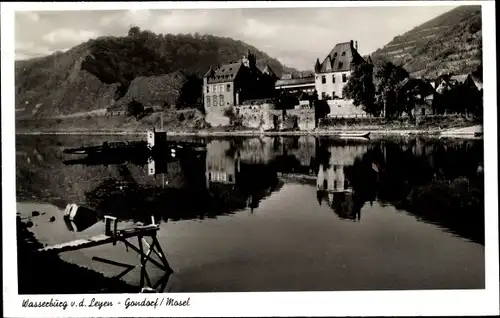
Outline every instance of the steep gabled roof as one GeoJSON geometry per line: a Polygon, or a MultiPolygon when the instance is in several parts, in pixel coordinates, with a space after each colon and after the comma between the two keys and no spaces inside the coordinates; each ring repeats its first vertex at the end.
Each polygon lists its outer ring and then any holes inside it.
{"type": "Polygon", "coordinates": [[[276,77],[276,74],[275,73],[270,66],[266,64],[266,65],[262,72],[264,74],[266,74],[276,77]]]}
{"type": "Polygon", "coordinates": [[[233,63],[225,64],[219,67],[214,71],[213,72],[212,76],[206,76],[209,75],[208,73],[204,76],[208,77],[208,81],[211,83],[223,82],[227,82],[234,81],[235,78],[242,66],[242,62],[237,62],[233,63]]]}
{"type": "Polygon", "coordinates": [[[471,77],[475,84],[478,89],[481,90],[483,87],[483,83],[481,78],[477,76],[473,75],[471,75],[471,77]]]}
{"type": "Polygon", "coordinates": [[[363,59],[353,46],[351,42],[343,42],[335,45],[335,46],[327,56],[321,64],[319,69],[319,73],[328,72],[338,72],[347,71],[351,70],[351,63],[353,62],[362,61],[363,59]]]}
{"type": "Polygon", "coordinates": [[[212,68],[210,67],[208,71],[205,73],[204,78],[207,77],[208,77],[212,76],[214,72],[212,68]]]}
{"type": "Polygon", "coordinates": [[[454,75],[450,77],[451,82],[452,81],[456,81],[460,83],[464,83],[467,79],[469,75],[467,74],[461,74],[459,75],[454,75]]]}

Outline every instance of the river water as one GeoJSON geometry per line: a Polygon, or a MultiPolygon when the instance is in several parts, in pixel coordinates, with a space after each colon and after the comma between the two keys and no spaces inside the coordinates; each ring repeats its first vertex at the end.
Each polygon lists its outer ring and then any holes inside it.
{"type": "MultiPolygon", "coordinates": [[[[169,278],[165,291],[188,292],[304,291],[434,289],[484,289],[484,215],[483,140],[404,139],[341,140],[325,137],[191,138],[206,145],[207,151],[198,155],[178,156],[163,166],[158,162],[67,162],[74,157],[62,154],[64,149],[84,145],[100,145],[104,141],[118,141],[126,138],[118,136],[16,136],[16,172],[17,212],[34,223],[30,229],[41,243],[51,245],[103,233],[103,220],[81,232],[69,232],[62,218],[67,203],[76,203],[118,217],[121,228],[148,221],[152,214],[160,224],[159,241],[174,272],[169,278]],[[32,218],[32,211],[42,214],[32,218]]],[[[114,277],[123,269],[91,260],[95,256],[138,265],[138,255],[120,245],[109,245],[59,254],[62,259],[114,277]]],[[[138,269],[122,278],[129,284],[139,284],[138,269]]],[[[155,267],[148,267],[152,280],[159,280],[163,274],[155,267]]]]}

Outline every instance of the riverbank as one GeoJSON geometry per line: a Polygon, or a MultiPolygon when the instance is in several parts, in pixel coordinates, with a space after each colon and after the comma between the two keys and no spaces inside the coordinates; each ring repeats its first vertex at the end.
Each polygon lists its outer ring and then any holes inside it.
{"type": "MultiPolygon", "coordinates": [[[[343,133],[358,134],[369,132],[371,137],[397,136],[421,136],[430,137],[469,138],[478,138],[477,134],[482,134],[482,125],[476,125],[468,127],[453,129],[442,129],[438,128],[424,129],[389,129],[370,127],[359,127],[356,129],[317,129],[309,131],[271,131],[245,130],[214,130],[182,131],[167,131],[167,136],[196,136],[200,137],[217,136],[298,136],[306,135],[327,136],[339,136],[343,133]]],[[[106,130],[67,129],[63,130],[49,130],[27,131],[16,131],[16,135],[113,135],[129,135],[134,136],[141,135],[145,135],[146,130],[106,130]]]]}

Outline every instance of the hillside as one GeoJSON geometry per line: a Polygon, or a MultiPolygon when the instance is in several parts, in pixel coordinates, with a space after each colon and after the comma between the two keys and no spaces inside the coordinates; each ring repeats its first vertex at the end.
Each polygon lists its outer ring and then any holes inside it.
{"type": "Polygon", "coordinates": [[[209,67],[239,59],[250,50],[256,55],[258,66],[262,67],[268,63],[279,77],[283,72],[298,72],[293,69],[284,67],[280,62],[252,46],[241,41],[208,35],[163,35],[132,28],[127,36],[119,37],[100,37],[81,44],[63,53],[57,52],[49,56],[23,61],[16,61],[15,66],[16,95],[16,117],[47,117],[95,110],[123,104],[122,98],[138,98],[143,103],[150,106],[157,105],[170,107],[196,104],[198,97],[192,94],[201,94],[201,77],[205,74],[209,67]]]}
{"type": "Polygon", "coordinates": [[[474,71],[481,65],[482,57],[482,23],[480,6],[460,6],[437,17],[417,27],[402,35],[396,37],[389,43],[382,48],[374,52],[372,56],[374,63],[385,59],[401,65],[414,76],[435,77],[447,73],[460,74],[474,71]]]}

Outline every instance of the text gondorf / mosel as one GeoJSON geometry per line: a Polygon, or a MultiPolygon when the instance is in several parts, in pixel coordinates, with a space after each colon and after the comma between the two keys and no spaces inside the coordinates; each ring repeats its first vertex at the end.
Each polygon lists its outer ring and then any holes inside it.
{"type": "Polygon", "coordinates": [[[155,308],[159,306],[190,306],[190,298],[182,300],[175,299],[170,297],[166,298],[160,297],[162,298],[150,299],[146,298],[140,301],[132,300],[129,298],[126,299],[125,304],[125,309],[132,307],[153,307],[155,308]]]}

